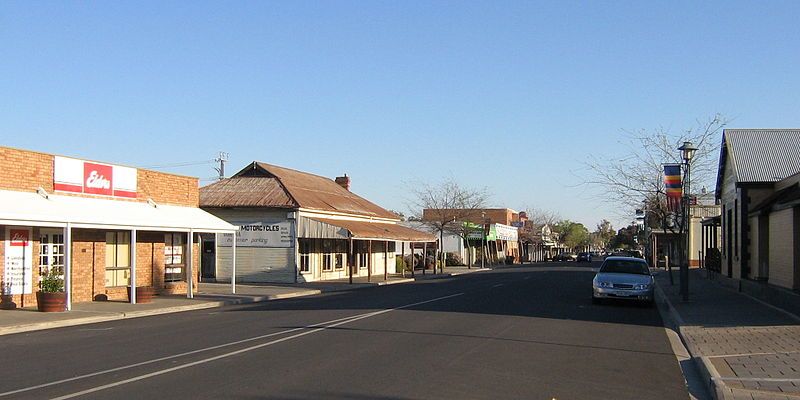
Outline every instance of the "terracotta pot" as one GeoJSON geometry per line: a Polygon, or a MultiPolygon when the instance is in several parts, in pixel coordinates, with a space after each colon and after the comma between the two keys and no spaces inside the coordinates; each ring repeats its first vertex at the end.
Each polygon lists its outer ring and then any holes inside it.
{"type": "MultiPolygon", "coordinates": [[[[148,303],[152,302],[152,299],[155,293],[154,287],[144,286],[136,287],[136,303],[148,303]]],[[[128,301],[130,301],[130,287],[128,287],[128,301]]]]}
{"type": "Polygon", "coordinates": [[[37,307],[40,312],[61,312],[66,311],[66,292],[60,292],[50,293],[48,292],[36,292],[37,302],[37,307]]]}

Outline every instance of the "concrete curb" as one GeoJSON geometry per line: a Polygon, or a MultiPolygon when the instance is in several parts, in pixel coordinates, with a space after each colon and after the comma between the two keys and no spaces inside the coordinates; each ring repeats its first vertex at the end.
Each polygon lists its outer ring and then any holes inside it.
{"type": "MultiPolygon", "coordinates": [[[[19,333],[90,324],[126,319],[135,318],[206,309],[234,305],[252,304],[278,300],[317,295],[327,293],[378,287],[396,284],[415,282],[414,278],[407,278],[388,281],[377,282],[373,285],[370,285],[329,290],[311,289],[305,289],[293,292],[263,296],[255,295],[222,294],[202,293],[197,294],[195,298],[206,298],[210,300],[202,303],[129,312],[109,312],[104,315],[44,322],[25,324],[0,328],[0,336],[19,333]]],[[[450,274],[442,277],[454,276],[473,272],[489,270],[490,269],[480,269],[473,271],[450,274]]]]}
{"type": "Polygon", "coordinates": [[[490,271],[493,269],[489,268],[476,268],[471,270],[442,274],[434,275],[430,277],[424,277],[424,279],[422,275],[418,275],[414,278],[415,282],[417,280],[421,281],[428,280],[443,279],[458,276],[479,272],[490,271]]]}
{"type": "Polygon", "coordinates": [[[220,301],[212,301],[190,305],[169,307],[157,309],[129,312],[110,312],[103,315],[88,317],[19,325],[7,327],[0,327],[0,336],[4,335],[72,326],[90,324],[132,318],[136,318],[171,313],[181,312],[212,308],[224,306],[226,302],[220,301]]]}
{"type": "Polygon", "coordinates": [[[663,319],[668,323],[675,328],[695,363],[709,392],[717,400],[722,400],[733,397],[726,396],[730,391],[723,381],[719,379],[721,376],[711,362],[709,358],[701,354],[694,343],[689,338],[685,331],[685,323],[663,291],[660,285],[656,283],[655,290],[657,302],[664,306],[659,307],[663,319]],[[663,311],[666,307],[666,312],[663,311]]]}

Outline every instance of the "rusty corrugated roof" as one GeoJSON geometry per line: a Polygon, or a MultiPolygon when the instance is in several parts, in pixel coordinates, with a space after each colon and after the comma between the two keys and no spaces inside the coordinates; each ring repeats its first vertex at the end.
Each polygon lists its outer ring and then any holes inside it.
{"type": "Polygon", "coordinates": [[[420,231],[404,226],[398,224],[363,221],[344,220],[321,218],[309,218],[316,221],[332,225],[343,228],[349,231],[354,239],[360,239],[397,240],[401,241],[430,242],[436,241],[436,237],[432,234],[420,231]]]}
{"type": "Polygon", "coordinates": [[[297,208],[297,203],[289,197],[277,178],[255,177],[235,177],[216,182],[207,186],[200,188],[200,207],[260,207],[297,208]]]}
{"type": "Polygon", "coordinates": [[[397,215],[345,189],[331,179],[308,173],[260,162],[253,162],[229,179],[201,188],[201,207],[266,207],[299,208],[391,219],[400,219],[397,215]],[[221,190],[214,188],[208,191],[215,196],[204,197],[204,191],[223,182],[235,180],[224,194],[213,193],[221,190]],[[229,191],[240,191],[234,195],[229,191]],[[208,204],[203,200],[208,199],[208,204]]]}

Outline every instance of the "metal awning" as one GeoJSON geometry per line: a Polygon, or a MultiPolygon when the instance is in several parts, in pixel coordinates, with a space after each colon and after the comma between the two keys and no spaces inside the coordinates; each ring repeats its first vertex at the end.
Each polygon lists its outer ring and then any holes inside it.
{"type": "Polygon", "coordinates": [[[37,193],[0,190],[0,224],[7,225],[66,227],[68,223],[74,228],[101,229],[128,229],[187,232],[229,233],[238,231],[238,227],[230,224],[199,208],[156,204],[151,202],[141,202],[37,193]]]}
{"type": "Polygon", "coordinates": [[[432,234],[420,231],[397,224],[374,221],[301,217],[298,226],[298,238],[320,238],[343,239],[350,238],[364,240],[380,240],[422,242],[436,242],[436,237],[432,234]]]}

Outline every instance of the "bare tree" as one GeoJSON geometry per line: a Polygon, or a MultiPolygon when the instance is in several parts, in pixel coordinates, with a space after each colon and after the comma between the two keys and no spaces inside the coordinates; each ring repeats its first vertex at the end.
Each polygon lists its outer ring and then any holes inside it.
{"type": "Polygon", "coordinates": [[[560,215],[554,211],[541,208],[529,207],[524,208],[528,218],[528,219],[533,225],[538,226],[548,225],[552,226],[553,225],[562,219],[560,215]]]}
{"type": "Polygon", "coordinates": [[[527,216],[529,222],[527,226],[520,230],[520,236],[522,240],[537,245],[543,243],[543,240],[541,232],[542,228],[546,225],[552,228],[558,221],[562,220],[560,214],[554,211],[546,209],[526,206],[524,210],[527,216]]]}
{"type": "Polygon", "coordinates": [[[469,228],[465,228],[464,222],[480,220],[480,210],[486,207],[489,196],[486,188],[477,189],[465,187],[451,178],[435,184],[425,183],[414,184],[410,189],[414,196],[412,206],[419,210],[423,222],[437,232],[440,238],[440,247],[441,265],[442,271],[446,260],[443,249],[443,237],[445,232],[458,234],[466,240],[469,233],[469,228]]]}
{"type": "Polygon", "coordinates": [[[697,120],[694,127],[678,132],[663,128],[652,130],[626,131],[623,140],[625,154],[621,157],[609,158],[593,158],[585,164],[590,174],[584,184],[597,187],[602,199],[630,216],[637,209],[646,208],[649,220],[658,223],[650,226],[669,230],[675,233],[682,233],[685,228],[681,218],[675,218],[674,211],[667,207],[665,186],[663,178],[663,164],[668,163],[682,163],[681,155],[677,148],[686,141],[691,141],[698,149],[691,161],[693,188],[713,187],[717,169],[717,157],[721,140],[721,131],[729,121],[719,113],[705,120],[697,120]]]}

